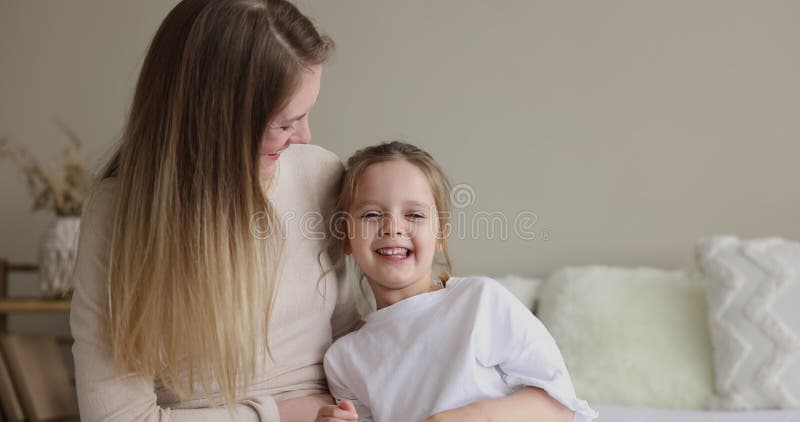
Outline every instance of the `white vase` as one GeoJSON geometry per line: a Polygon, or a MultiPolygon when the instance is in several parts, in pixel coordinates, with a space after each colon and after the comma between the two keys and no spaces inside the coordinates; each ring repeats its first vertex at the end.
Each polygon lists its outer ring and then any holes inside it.
{"type": "Polygon", "coordinates": [[[77,251],[80,222],[80,217],[66,216],[59,216],[44,233],[40,246],[39,253],[40,279],[40,289],[43,295],[48,298],[68,297],[74,289],[71,278],[77,251]]]}

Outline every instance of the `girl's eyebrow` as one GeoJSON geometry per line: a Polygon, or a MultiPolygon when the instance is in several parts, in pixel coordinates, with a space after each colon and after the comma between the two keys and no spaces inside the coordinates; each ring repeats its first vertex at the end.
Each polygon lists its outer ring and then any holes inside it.
{"type": "Polygon", "coordinates": [[[360,201],[356,203],[354,208],[362,208],[369,205],[380,206],[380,205],[381,204],[376,201],[371,200],[368,200],[364,201],[360,201]]]}
{"type": "Polygon", "coordinates": [[[426,202],[414,201],[408,201],[403,204],[407,205],[420,207],[425,208],[433,207],[432,206],[432,204],[424,203],[426,202]]]}

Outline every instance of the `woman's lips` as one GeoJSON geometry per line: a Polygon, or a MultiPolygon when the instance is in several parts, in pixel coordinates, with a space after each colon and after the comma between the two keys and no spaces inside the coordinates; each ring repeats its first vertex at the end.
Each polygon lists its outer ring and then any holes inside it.
{"type": "Polygon", "coordinates": [[[267,157],[268,159],[273,160],[278,160],[282,152],[284,152],[286,148],[283,149],[273,153],[269,153],[261,154],[267,157]]]}

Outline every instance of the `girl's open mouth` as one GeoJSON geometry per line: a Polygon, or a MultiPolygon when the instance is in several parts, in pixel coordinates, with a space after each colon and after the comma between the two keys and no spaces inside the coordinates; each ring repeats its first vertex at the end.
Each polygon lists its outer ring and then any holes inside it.
{"type": "Polygon", "coordinates": [[[381,258],[389,260],[395,262],[400,262],[408,259],[413,253],[412,249],[396,247],[390,248],[379,248],[376,252],[381,258]]]}

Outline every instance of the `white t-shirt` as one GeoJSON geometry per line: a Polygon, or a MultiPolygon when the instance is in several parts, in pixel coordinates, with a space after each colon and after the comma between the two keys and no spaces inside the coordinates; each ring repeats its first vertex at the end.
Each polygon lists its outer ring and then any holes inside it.
{"type": "Polygon", "coordinates": [[[494,280],[484,277],[450,278],[444,289],[414,296],[372,313],[362,328],[339,339],[328,349],[323,362],[331,393],[339,401],[346,399],[354,401],[360,421],[397,422],[419,422],[436,413],[466,405],[484,399],[507,396],[525,386],[538,387],[576,413],[573,421],[590,421],[598,415],[585,401],[577,399],[563,359],[552,337],[538,319],[512,295],[494,280]]]}

